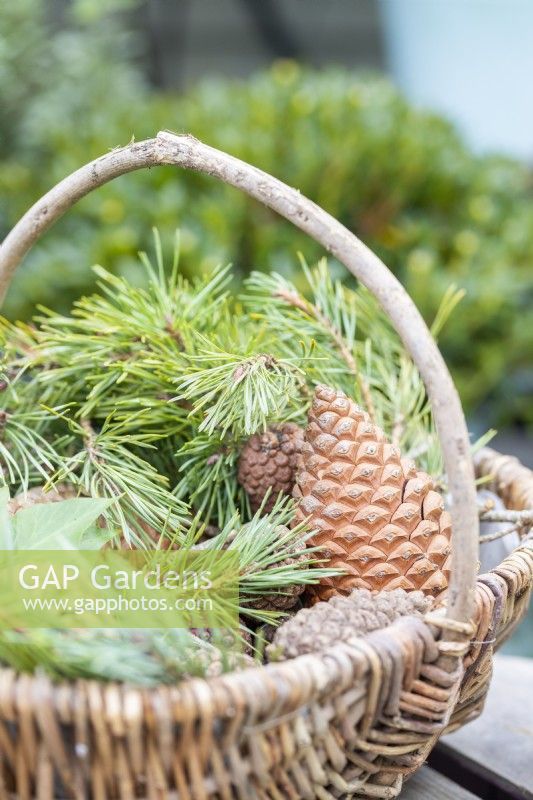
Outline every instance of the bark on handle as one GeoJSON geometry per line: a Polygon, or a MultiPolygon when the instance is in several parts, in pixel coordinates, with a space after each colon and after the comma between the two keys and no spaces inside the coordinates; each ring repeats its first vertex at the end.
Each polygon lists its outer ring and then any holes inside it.
{"type": "Polygon", "coordinates": [[[412,357],[425,383],[441,443],[452,502],[452,568],[448,598],[448,616],[459,622],[469,622],[474,609],[474,589],[478,557],[478,518],[473,468],[465,419],[457,393],[448,370],[432,336],[412,300],[399,282],[378,257],[353,234],[327,213],[296,190],[251,165],[202,143],[191,136],[160,132],[157,137],[115,150],[84,166],[59,183],[33,206],[7,236],[0,248],[0,305],[3,300],[15,269],[36,240],[67,210],[90,191],[121,175],[141,168],[162,165],[175,165],[211,175],[247,193],[275,211],[313,238],[348,268],[377,298],[412,357]]]}

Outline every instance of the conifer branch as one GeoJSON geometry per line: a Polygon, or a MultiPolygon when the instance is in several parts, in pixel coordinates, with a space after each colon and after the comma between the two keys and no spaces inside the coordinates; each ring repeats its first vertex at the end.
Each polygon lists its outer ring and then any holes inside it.
{"type": "Polygon", "coordinates": [[[75,632],[46,629],[0,631],[0,661],[20,672],[32,672],[38,669],[55,679],[114,681],[148,687],[174,683],[185,678],[206,677],[212,674],[219,674],[246,666],[250,662],[239,652],[238,637],[234,637],[230,648],[221,636],[212,644],[186,630],[175,629],[161,630],[79,630],[75,632]]]}
{"type": "Polygon", "coordinates": [[[341,333],[321,311],[318,307],[293,291],[289,291],[284,287],[280,287],[274,296],[280,299],[288,305],[301,311],[314,319],[328,332],[350,371],[356,380],[362,395],[364,405],[373,423],[376,423],[376,414],[370,388],[367,382],[358,367],[352,350],[349,349],[341,333]]]}
{"type": "Polygon", "coordinates": [[[279,417],[298,394],[299,387],[304,381],[304,371],[292,360],[261,352],[240,354],[225,351],[214,343],[204,339],[199,354],[189,356],[190,373],[178,380],[179,400],[190,400],[193,406],[191,415],[202,416],[198,431],[223,436],[230,432],[234,437],[247,436],[265,428],[269,418],[279,417]]]}
{"type": "Polygon", "coordinates": [[[527,525],[526,528],[517,525],[513,525],[505,528],[500,529],[493,533],[480,535],[479,540],[480,544],[484,544],[500,539],[509,534],[517,533],[520,535],[524,535],[525,530],[527,530],[527,525]]]}

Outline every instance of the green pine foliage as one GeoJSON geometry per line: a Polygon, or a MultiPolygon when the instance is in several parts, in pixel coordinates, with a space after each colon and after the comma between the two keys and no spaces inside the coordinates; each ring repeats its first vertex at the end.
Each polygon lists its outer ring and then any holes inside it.
{"type": "MultiPolygon", "coordinates": [[[[314,387],[321,382],[341,388],[363,405],[402,450],[442,482],[442,460],[423,384],[414,365],[375,301],[363,288],[355,290],[332,278],[325,260],[312,269],[301,263],[307,285],[305,293],[280,274],[253,273],[237,296],[230,291],[231,274],[226,266],[189,282],[179,272],[177,240],[171,268],[165,270],[162,244],[155,232],[155,260],[140,256],[147,279],[140,287],[97,266],[99,293],[79,299],[68,316],[42,308],[33,325],[0,322],[0,462],[1,474],[12,495],[34,486],[67,483],[99,505],[95,513],[107,520],[99,538],[115,546],[237,549],[240,563],[240,615],[246,626],[277,623],[283,614],[254,607],[254,599],[315,582],[333,573],[321,564],[320,553],[305,544],[311,532],[303,525],[290,528],[294,505],[289,498],[278,498],[270,514],[251,514],[246,495],[237,482],[238,453],[249,436],[272,423],[294,421],[304,426],[314,387]]],[[[54,677],[89,677],[149,684],[208,673],[216,661],[217,670],[238,666],[238,634],[229,649],[186,632],[121,633],[86,632],[70,636],[61,631],[3,631],[0,637],[0,660],[18,669],[42,668],[54,677]],[[136,653],[136,659],[115,658],[118,651],[136,653]]],[[[14,517],[23,528],[25,516],[42,520],[37,529],[53,529],[60,510],[55,504],[35,507],[14,517]]],[[[433,327],[436,336],[462,295],[452,288],[445,294],[433,327]]],[[[12,528],[0,507],[0,528],[12,528]]],[[[63,501],[68,522],[70,504],[82,501],[63,501]]]]}
{"type": "Polygon", "coordinates": [[[42,672],[55,679],[115,681],[151,688],[163,684],[173,684],[185,678],[210,676],[214,665],[218,674],[241,668],[247,664],[235,640],[230,644],[223,641],[211,643],[184,629],[155,630],[104,630],[92,629],[78,630],[74,636],[71,631],[47,629],[1,631],[0,636],[0,661],[20,672],[42,672]]]}
{"type": "Polygon", "coordinates": [[[280,612],[253,608],[253,601],[268,594],[285,594],[295,583],[306,586],[338,572],[321,565],[320,549],[306,545],[311,533],[303,522],[290,528],[294,513],[294,504],[289,498],[278,498],[270,513],[263,515],[260,509],[247,524],[239,524],[239,515],[234,515],[214,538],[199,545],[204,548],[236,550],[239,555],[240,614],[257,622],[275,624],[280,618],[280,612]],[[297,566],[286,559],[298,557],[297,566]]]}
{"type": "MultiPolygon", "coordinates": [[[[248,436],[275,422],[296,421],[303,426],[313,389],[319,382],[340,387],[362,404],[400,447],[438,477],[443,468],[423,385],[416,369],[375,302],[364,289],[353,290],[332,278],[324,260],[313,270],[302,263],[308,286],[306,295],[280,274],[252,273],[240,297],[227,291],[231,275],[226,267],[189,282],[179,273],[177,253],[167,275],[164,266],[161,242],[155,234],[155,265],[143,254],[142,259],[147,278],[144,288],[97,267],[100,293],[79,299],[68,317],[42,308],[34,326],[1,322],[3,355],[1,462],[4,476],[13,493],[41,483],[72,482],[82,494],[111,499],[109,523],[120,528],[127,543],[140,547],[167,531],[179,537],[198,513],[205,522],[224,527],[238,512],[245,523],[250,517],[247,500],[236,479],[238,455],[248,436]]],[[[439,328],[461,295],[452,290],[445,296],[437,322],[439,328]]]]}

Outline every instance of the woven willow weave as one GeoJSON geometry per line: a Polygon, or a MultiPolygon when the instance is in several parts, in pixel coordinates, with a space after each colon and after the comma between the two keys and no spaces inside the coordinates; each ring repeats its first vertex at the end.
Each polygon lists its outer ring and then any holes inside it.
{"type": "MultiPolygon", "coordinates": [[[[526,610],[533,574],[533,543],[528,539],[496,569],[478,579],[476,588],[477,614],[471,630],[456,625],[462,636],[458,643],[440,642],[440,634],[448,622],[434,614],[425,621],[405,617],[388,628],[347,644],[336,645],[328,654],[302,656],[291,661],[205,681],[197,680],[149,691],[82,681],[54,686],[48,679],[0,671],[0,800],[16,797],[22,800],[69,798],[171,800],[331,800],[343,797],[393,798],[399,795],[403,781],[423,763],[439,735],[472,719],[481,711],[491,675],[493,651],[509,636],[526,610]]],[[[485,450],[478,461],[484,472],[495,473],[494,487],[518,507],[533,506],[533,474],[513,460],[485,450]]]]}

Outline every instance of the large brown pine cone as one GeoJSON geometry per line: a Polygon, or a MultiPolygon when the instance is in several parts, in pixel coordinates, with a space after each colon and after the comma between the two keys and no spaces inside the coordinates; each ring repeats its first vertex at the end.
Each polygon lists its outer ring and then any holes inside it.
{"type": "Polygon", "coordinates": [[[304,439],[303,430],[293,422],[279,425],[272,425],[263,433],[256,433],[245,443],[240,456],[238,471],[238,480],[249,496],[251,509],[254,513],[259,509],[267,491],[272,489],[265,506],[265,513],[271,510],[280,492],[290,496],[294,487],[295,474],[304,439]]]}
{"type": "Polygon", "coordinates": [[[329,566],[342,569],[347,574],[326,579],[310,590],[321,600],[339,593],[347,593],[354,588],[419,590],[437,596],[448,586],[451,526],[449,514],[444,510],[443,497],[435,490],[432,478],[416,468],[413,462],[401,458],[399,449],[388,442],[382,430],[371,422],[368,415],[342,392],[323,386],[318,386],[310,412],[294,494],[298,500],[297,521],[308,519],[310,528],[318,531],[308,542],[323,549],[329,566]]]}

